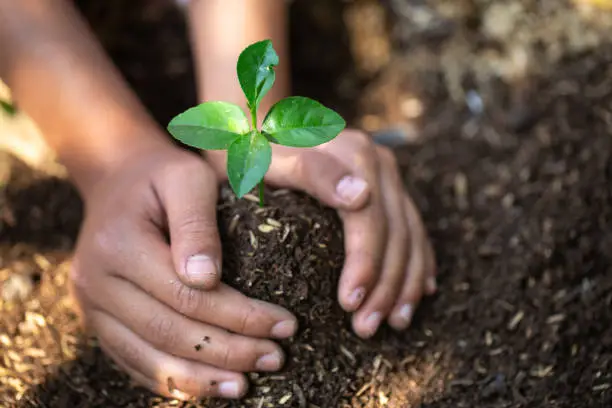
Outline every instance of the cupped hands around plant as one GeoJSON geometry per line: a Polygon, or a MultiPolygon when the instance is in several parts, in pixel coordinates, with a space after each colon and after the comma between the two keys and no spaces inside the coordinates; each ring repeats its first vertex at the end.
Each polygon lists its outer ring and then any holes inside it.
{"type": "Polygon", "coordinates": [[[436,291],[436,269],[434,253],[416,206],[405,192],[395,157],[389,149],[374,145],[368,136],[358,130],[345,130],[346,123],[337,113],[308,98],[290,97],[277,102],[266,115],[261,130],[257,130],[257,108],[261,99],[274,84],[274,68],[279,62],[270,40],[252,44],[241,55],[237,63],[238,78],[245,95],[251,116],[251,124],[238,106],[222,102],[206,102],[179,115],[170,122],[168,129],[175,138],[188,145],[207,150],[207,156],[220,179],[228,179],[236,194],[241,197],[264,180],[272,185],[298,189],[306,192],[338,210],[343,222],[345,233],[346,259],[339,286],[339,302],[347,312],[353,312],[353,328],[362,338],[374,335],[384,320],[398,330],[407,328],[422,297],[436,291]]]}
{"type": "Polygon", "coordinates": [[[261,129],[258,129],[257,112],[262,99],[272,87],[275,81],[274,67],[279,64],[279,58],[270,40],[265,40],[251,45],[242,52],[238,60],[237,69],[238,79],[244,93],[250,113],[250,121],[239,106],[227,102],[217,101],[205,102],[178,115],[169,123],[168,130],[176,139],[187,145],[206,150],[227,150],[227,173],[230,185],[238,197],[242,197],[256,186],[260,184],[260,205],[264,203],[262,181],[272,162],[272,152],[271,143],[286,146],[302,148],[318,146],[335,138],[345,127],[346,123],[340,115],[316,101],[305,97],[294,96],[283,99],[274,104],[266,115],[261,129]]]}

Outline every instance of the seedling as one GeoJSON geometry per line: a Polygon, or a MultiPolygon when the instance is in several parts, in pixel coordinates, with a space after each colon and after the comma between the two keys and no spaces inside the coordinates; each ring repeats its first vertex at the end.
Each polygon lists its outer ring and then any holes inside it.
{"type": "Polygon", "coordinates": [[[237,64],[237,76],[246,100],[250,115],[250,122],[243,110],[237,105],[221,101],[208,101],[191,108],[173,118],[168,125],[168,130],[173,137],[185,145],[206,150],[227,150],[227,173],[230,186],[240,199],[259,184],[259,205],[263,206],[264,177],[268,170],[272,159],[272,150],[271,143],[298,148],[314,147],[332,140],[345,128],[346,122],[338,113],[309,98],[298,96],[292,96],[276,102],[267,113],[259,130],[257,113],[262,99],[273,86],[276,76],[274,68],[279,64],[279,58],[269,39],[252,44],[241,52],[237,64]]]}

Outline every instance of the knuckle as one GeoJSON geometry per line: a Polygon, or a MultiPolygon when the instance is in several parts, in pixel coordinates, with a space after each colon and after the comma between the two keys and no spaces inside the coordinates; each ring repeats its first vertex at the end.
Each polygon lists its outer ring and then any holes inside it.
{"type": "Polygon", "coordinates": [[[89,280],[87,275],[80,266],[80,262],[76,259],[71,266],[68,273],[69,279],[72,283],[77,291],[81,292],[85,292],[89,286],[89,280]]]}
{"type": "Polygon", "coordinates": [[[183,367],[181,375],[176,385],[182,390],[180,391],[186,392],[191,395],[202,398],[205,397],[210,396],[210,389],[204,384],[210,381],[206,381],[202,376],[201,373],[194,367],[188,365],[183,367]]]}
{"type": "Polygon", "coordinates": [[[232,348],[228,343],[228,341],[224,341],[222,344],[218,345],[217,350],[216,348],[215,358],[218,362],[219,368],[231,370],[235,366],[232,352],[232,348]]]}
{"type": "Polygon", "coordinates": [[[397,166],[397,158],[396,156],[391,149],[385,146],[377,146],[376,148],[381,161],[389,166],[393,167],[397,166]]]}
{"type": "Polygon", "coordinates": [[[408,303],[413,305],[417,305],[420,301],[423,295],[424,287],[424,280],[421,276],[416,277],[412,276],[412,277],[409,276],[406,282],[406,285],[402,293],[401,298],[404,303],[408,303]]]}
{"type": "Polygon", "coordinates": [[[252,305],[249,305],[242,314],[240,321],[239,328],[239,333],[245,333],[249,332],[251,327],[257,327],[258,316],[259,314],[256,307],[252,305]]]}
{"type": "Polygon", "coordinates": [[[180,313],[187,316],[192,316],[194,315],[205,306],[205,299],[201,291],[187,286],[179,281],[174,282],[173,294],[175,305],[175,309],[180,313]]]}
{"type": "Polygon", "coordinates": [[[214,233],[216,233],[218,227],[214,218],[200,212],[198,208],[197,209],[189,210],[184,213],[180,221],[175,226],[177,233],[187,239],[195,236],[200,237],[210,237],[214,233]]]}
{"type": "Polygon", "coordinates": [[[149,341],[156,345],[172,348],[176,345],[176,334],[174,322],[170,319],[159,316],[154,316],[148,320],[146,327],[146,331],[149,341]]]}
{"type": "Polygon", "coordinates": [[[143,359],[143,351],[138,347],[130,342],[126,341],[114,341],[109,344],[109,348],[114,351],[114,353],[117,357],[122,359],[126,361],[129,366],[136,368],[140,367],[142,363],[143,359]]]}
{"type": "Polygon", "coordinates": [[[299,180],[303,180],[308,179],[310,173],[309,171],[311,163],[317,162],[315,161],[313,156],[313,152],[309,151],[305,151],[300,154],[295,156],[293,168],[290,173],[293,178],[297,178],[299,180]]]}
{"type": "Polygon", "coordinates": [[[372,145],[372,141],[370,137],[364,132],[360,131],[355,131],[350,133],[350,137],[351,137],[353,143],[360,147],[366,147],[370,149],[372,145]]]}

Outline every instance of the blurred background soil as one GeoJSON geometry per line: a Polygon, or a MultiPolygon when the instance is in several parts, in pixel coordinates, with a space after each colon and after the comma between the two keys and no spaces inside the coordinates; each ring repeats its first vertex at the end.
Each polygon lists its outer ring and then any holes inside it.
{"type": "MultiPolygon", "coordinates": [[[[353,126],[365,128],[379,139],[393,144],[408,188],[419,204],[436,247],[441,274],[439,295],[423,304],[407,337],[409,354],[404,361],[384,363],[361,379],[363,385],[346,406],[383,407],[612,407],[612,30],[612,3],[604,0],[358,0],[296,0],[292,6],[294,93],[316,98],[342,112],[353,126]]],[[[132,386],[100,352],[93,341],[82,338],[66,292],[66,273],[82,215],[80,199],[40,140],[35,126],[22,114],[0,113],[0,407],[99,407],[190,406],[156,397],[132,386]]],[[[196,101],[193,75],[182,12],[166,0],[110,1],[77,1],[117,65],[161,124],[196,101]]],[[[261,407],[279,406],[279,401],[263,401],[261,407]]],[[[0,96],[11,97],[8,89],[0,88],[0,96]]]]}

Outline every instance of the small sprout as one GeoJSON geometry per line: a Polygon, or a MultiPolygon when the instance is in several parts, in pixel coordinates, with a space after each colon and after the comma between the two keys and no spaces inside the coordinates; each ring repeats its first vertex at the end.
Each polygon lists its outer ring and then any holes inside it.
{"type": "Polygon", "coordinates": [[[245,197],[255,187],[259,185],[259,206],[264,207],[264,177],[268,170],[272,159],[272,144],[294,147],[313,147],[331,141],[345,128],[346,122],[338,113],[309,98],[298,96],[291,96],[276,102],[265,115],[262,126],[258,128],[257,114],[261,100],[271,89],[276,79],[275,68],[279,63],[279,58],[270,40],[265,40],[250,45],[240,54],[237,64],[237,72],[238,80],[245,96],[250,114],[250,121],[239,106],[224,101],[208,101],[191,108],[176,116],[169,123],[167,129],[172,136],[185,145],[206,150],[227,150],[227,173],[231,188],[239,198],[245,197]]]}
{"type": "Polygon", "coordinates": [[[200,351],[202,349],[202,345],[200,344],[196,344],[194,347],[194,348],[196,351],[200,351]]]}
{"type": "Polygon", "coordinates": [[[210,383],[211,386],[216,386],[218,384],[217,381],[213,380],[211,380],[210,383]]]}
{"type": "Polygon", "coordinates": [[[202,341],[206,343],[210,343],[210,339],[211,340],[209,336],[204,336],[202,339],[202,341]]]}

